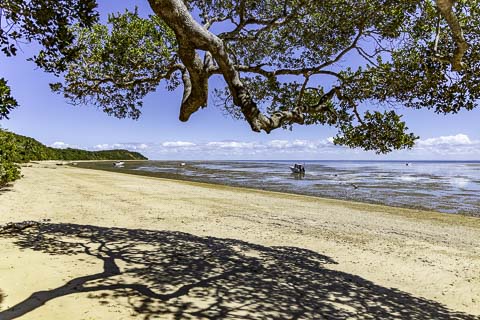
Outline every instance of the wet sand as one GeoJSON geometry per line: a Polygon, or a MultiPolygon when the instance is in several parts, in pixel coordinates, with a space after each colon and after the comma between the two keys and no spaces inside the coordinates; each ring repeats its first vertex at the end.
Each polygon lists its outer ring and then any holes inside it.
{"type": "Polygon", "coordinates": [[[480,219],[469,217],[222,186],[137,176],[41,163],[23,169],[24,178],[0,194],[0,223],[29,220],[44,221],[39,227],[0,236],[0,319],[174,319],[231,318],[242,319],[301,318],[405,318],[468,319],[480,312],[480,219]]]}
{"type": "Polygon", "coordinates": [[[416,162],[408,166],[399,161],[350,161],[311,161],[306,163],[307,171],[305,175],[292,175],[289,168],[291,163],[283,161],[190,161],[181,166],[179,161],[128,161],[122,168],[114,167],[109,160],[99,162],[80,162],[79,167],[186,181],[192,181],[289,193],[326,198],[360,202],[413,209],[434,211],[446,213],[461,214],[480,217],[480,162],[416,162]]]}

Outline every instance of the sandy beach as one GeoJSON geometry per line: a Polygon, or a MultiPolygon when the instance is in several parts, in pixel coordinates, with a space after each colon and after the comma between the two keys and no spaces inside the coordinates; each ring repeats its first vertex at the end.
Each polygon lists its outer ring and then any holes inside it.
{"type": "Polygon", "coordinates": [[[0,319],[207,319],[477,319],[480,313],[480,219],[476,218],[287,194],[130,175],[55,165],[53,161],[22,168],[24,177],[7,190],[0,192],[0,224],[29,220],[42,221],[39,226],[0,235],[0,319]]]}

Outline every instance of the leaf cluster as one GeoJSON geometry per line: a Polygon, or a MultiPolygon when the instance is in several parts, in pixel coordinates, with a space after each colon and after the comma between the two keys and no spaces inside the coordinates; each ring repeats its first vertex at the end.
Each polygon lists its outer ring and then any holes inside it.
{"type": "MultiPolygon", "coordinates": [[[[132,12],[127,11],[122,14],[111,14],[108,19],[109,26],[97,24],[89,30],[76,25],[73,29],[76,39],[71,48],[82,53],[81,57],[76,61],[69,64],[65,78],[68,88],[59,83],[51,85],[54,91],[61,93],[74,104],[94,104],[109,114],[120,118],[129,117],[135,119],[139,117],[142,104],[142,98],[149,93],[155,91],[161,80],[166,78],[169,69],[175,62],[172,53],[177,49],[173,33],[158,17],[154,16],[148,19],[141,18],[136,11],[132,12]]],[[[170,90],[178,85],[178,80],[173,79],[169,82],[170,90]]]]}
{"type": "MultiPolygon", "coordinates": [[[[34,42],[40,44],[42,49],[31,59],[40,67],[46,70],[57,74],[65,70],[66,64],[78,57],[79,53],[77,49],[70,46],[74,38],[70,26],[75,23],[83,27],[89,27],[98,20],[98,14],[95,10],[96,6],[96,0],[1,0],[0,5],[0,52],[7,57],[15,56],[21,45],[34,42]]],[[[5,118],[12,109],[18,106],[17,102],[12,96],[4,78],[0,78],[0,119],[5,118]]]]}
{"type": "Polygon", "coordinates": [[[70,61],[78,56],[78,51],[72,49],[70,45],[75,38],[70,26],[76,23],[83,27],[89,27],[98,20],[98,14],[95,10],[97,5],[95,0],[1,0],[0,5],[0,51],[7,56],[15,56],[21,43],[38,42],[43,48],[33,59],[38,65],[48,71],[55,72],[59,70],[64,70],[66,62],[70,61]]]}
{"type": "Polygon", "coordinates": [[[15,141],[13,135],[0,129],[0,188],[11,182],[16,180],[20,178],[20,171],[19,166],[15,163],[16,147],[15,141]]]}
{"type": "Polygon", "coordinates": [[[8,120],[8,116],[9,112],[18,106],[18,105],[17,101],[12,97],[10,88],[7,84],[7,82],[4,78],[0,78],[0,120],[4,118],[8,120]]]}

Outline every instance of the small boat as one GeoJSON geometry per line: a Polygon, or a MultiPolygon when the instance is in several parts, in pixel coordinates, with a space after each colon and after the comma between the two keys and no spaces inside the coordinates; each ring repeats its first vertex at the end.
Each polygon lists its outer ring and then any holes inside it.
{"type": "Polygon", "coordinates": [[[305,172],[305,166],[301,164],[295,164],[292,166],[290,166],[290,168],[292,172],[292,173],[297,174],[304,174],[305,172]]]}
{"type": "Polygon", "coordinates": [[[121,161],[117,161],[119,162],[114,162],[113,165],[115,167],[123,167],[125,163],[121,161]]]}

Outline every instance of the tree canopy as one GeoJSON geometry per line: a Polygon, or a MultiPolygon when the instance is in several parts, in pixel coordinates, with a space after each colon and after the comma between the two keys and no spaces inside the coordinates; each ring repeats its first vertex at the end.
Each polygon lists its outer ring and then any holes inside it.
{"type": "MultiPolygon", "coordinates": [[[[50,72],[58,73],[65,70],[65,63],[72,60],[78,56],[78,50],[72,44],[75,36],[71,27],[74,23],[81,27],[88,27],[98,20],[98,14],[95,10],[96,6],[96,0],[1,0],[0,5],[0,53],[7,57],[15,56],[21,44],[30,43],[39,43],[42,49],[32,59],[37,65],[50,72]]],[[[0,119],[6,118],[9,112],[17,106],[17,102],[11,94],[11,90],[5,79],[0,77],[0,119]]]]}
{"type": "Polygon", "coordinates": [[[448,114],[476,108],[480,93],[480,7],[478,1],[454,0],[410,0],[406,1],[376,0],[353,1],[349,0],[315,1],[299,0],[148,0],[154,14],[147,19],[136,12],[126,12],[110,15],[107,25],[97,24],[90,28],[81,23],[66,29],[73,35],[61,50],[47,51],[36,60],[45,70],[64,75],[64,81],[52,85],[53,90],[61,93],[75,104],[92,104],[117,117],[137,118],[141,115],[142,99],[163,85],[168,91],[183,87],[183,96],[180,106],[180,121],[187,121],[193,113],[207,106],[209,95],[234,117],[248,122],[252,130],[269,132],[278,128],[288,128],[295,124],[335,126],[338,130],[335,143],[383,153],[396,149],[412,147],[417,137],[408,130],[399,113],[400,107],[432,109],[436,113],[448,114]],[[225,87],[210,87],[208,80],[215,76],[223,80],[225,87]],[[58,59],[57,51],[65,52],[66,60],[58,59]]]}
{"type": "Polygon", "coordinates": [[[16,144],[14,138],[10,135],[4,131],[0,129],[0,189],[9,183],[20,178],[20,173],[19,166],[15,162],[15,157],[17,153],[16,144]]]}

